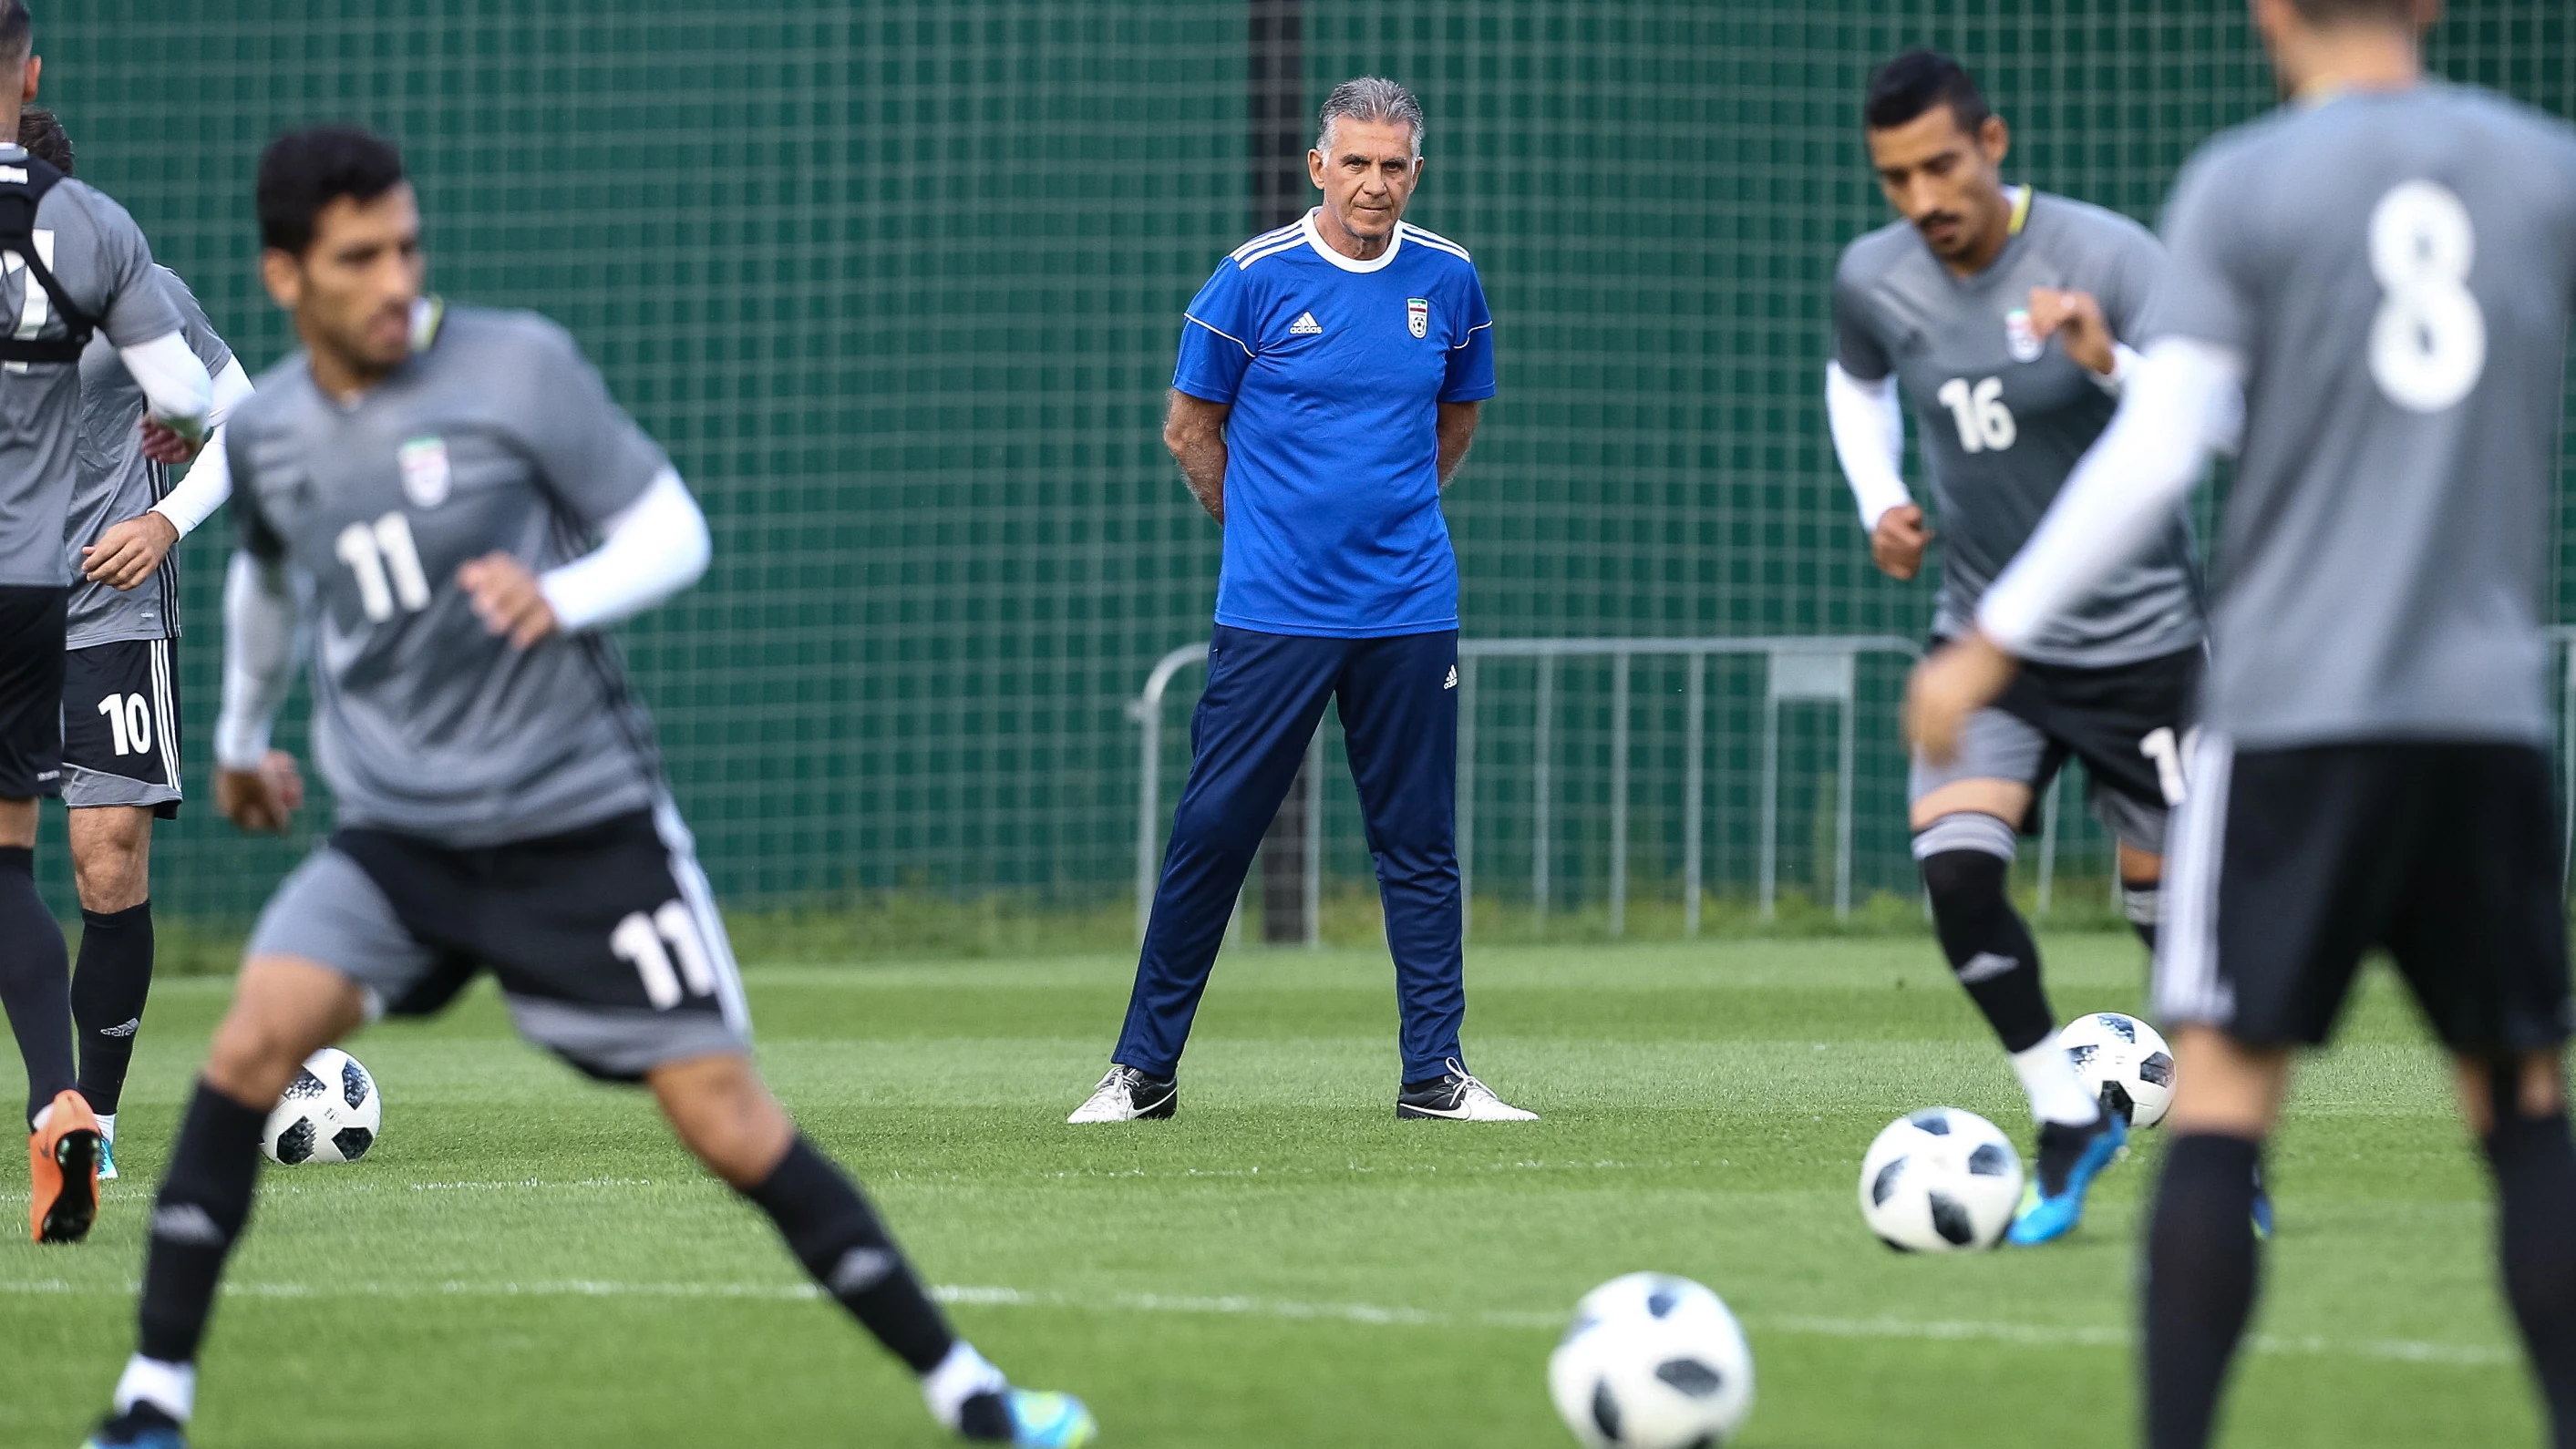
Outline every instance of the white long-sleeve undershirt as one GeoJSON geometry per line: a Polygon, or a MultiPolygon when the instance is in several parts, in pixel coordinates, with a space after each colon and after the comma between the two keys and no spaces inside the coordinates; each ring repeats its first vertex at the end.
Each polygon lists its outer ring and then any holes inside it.
{"type": "Polygon", "coordinates": [[[1983,597],[1978,612],[1979,629],[2007,652],[2022,653],[2048,625],[2085,600],[2110,572],[2149,546],[2169,526],[2173,513],[2217,453],[2234,451],[2242,428],[2244,362],[2233,350],[2177,337],[2154,343],[2136,364],[2117,415],[2074,470],[2034,534],[1983,597]]]}
{"type": "Polygon", "coordinates": [[[206,444],[182,481],[150,510],[164,515],[183,539],[229,499],[231,483],[223,424],[232,410],[254,393],[252,382],[237,357],[215,378],[207,425],[210,430],[206,444]]]}
{"type": "Polygon", "coordinates": [[[257,770],[268,752],[273,722],[294,680],[298,611],[293,587],[283,563],[263,563],[246,552],[236,551],[229,564],[224,594],[225,656],[221,706],[216,728],[215,754],[220,768],[238,771],[257,770]]]}
{"type": "Polygon", "coordinates": [[[175,331],[139,345],[117,349],[119,358],[145,396],[151,417],[187,437],[201,436],[208,427],[214,392],[213,378],[181,332],[175,331]]]}
{"type": "Polygon", "coordinates": [[[675,470],[665,468],[642,495],[605,525],[598,548],[541,576],[538,584],[562,631],[571,632],[605,627],[655,607],[699,580],[711,559],[711,541],[704,515],[675,470]]]}
{"type": "Polygon", "coordinates": [[[1853,378],[1836,363],[1829,363],[1826,372],[1826,399],[1829,424],[1837,458],[1855,498],[1864,531],[1873,531],[1886,510],[1913,502],[1901,474],[1905,416],[1894,374],[1869,382],[1853,378]]]}

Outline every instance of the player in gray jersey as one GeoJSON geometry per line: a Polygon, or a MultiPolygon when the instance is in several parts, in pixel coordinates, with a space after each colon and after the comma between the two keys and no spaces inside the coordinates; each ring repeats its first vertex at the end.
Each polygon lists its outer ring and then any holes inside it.
{"type": "Polygon", "coordinates": [[[82,397],[77,363],[92,339],[103,337],[135,380],[151,414],[192,436],[202,432],[210,404],[211,377],[188,344],[136,224],[115,202],[28,153],[15,143],[20,111],[36,96],[42,64],[33,52],[32,21],[22,0],[0,2],[0,102],[0,183],[0,318],[14,319],[0,336],[0,998],[28,1073],[30,1232],[39,1241],[74,1241],[86,1235],[97,1212],[97,1172],[105,1136],[76,1084],[69,967],[58,923],[37,892],[33,874],[38,798],[62,793],[66,602],[74,576],[65,549],[67,511],[76,485],[82,397]]]}
{"type": "Polygon", "coordinates": [[[2363,953],[2385,947],[2456,1063],[2460,1097],[2498,1187],[2498,1261],[2561,1448],[2576,1446],[2576,1176],[2562,1088],[2571,994],[2552,779],[2542,603],[2554,541],[2565,351],[2576,284],[2576,130],[2498,97],[2423,79],[2418,34],[2436,8],[2409,0],[2256,0],[2255,17],[2292,105],[2207,144],[2178,181],[2164,221],[2175,272],[2145,331],[2146,354],[2120,414],[2023,553],[1985,597],[1975,633],[1922,668],[1909,706],[1915,738],[1935,755],[1955,748],[1963,719],[2004,686],[2019,655],[2120,567],[2243,424],[2213,612],[2212,679],[2176,843],[2174,912],[2158,966],[2158,1008],[2175,1030],[2179,1074],[2145,1272],[2147,1441],[2155,1449],[2206,1445],[2221,1386],[2253,1304],[2258,1251],[2244,1230],[2246,1175],[2277,1120],[2294,1049],[2327,1040],[2363,953]]]}
{"type": "Polygon", "coordinates": [[[227,1256],[251,1208],[264,1118],[310,1054],[383,1012],[432,1013],[488,968],[523,1035],[597,1078],[647,1085],[687,1148],[770,1218],[819,1284],[915,1371],[937,1420],[968,1439],[1038,1446],[1081,1445],[1095,1430],[1078,1400],[1015,1389],[949,1327],[852,1181],[798,1132],[752,1067],[742,992],[709,887],[664,782],[651,729],[601,628],[671,597],[701,575],[710,552],[704,518],[664,454],[618,406],[563,330],[536,315],[443,307],[424,296],[417,203],[393,148],[365,132],[327,128],[282,135],[261,160],[262,277],[304,343],[231,417],[227,439],[241,543],[227,580],[226,688],[216,747],[218,808],[245,829],[282,829],[292,809],[269,766],[268,728],[294,672],[293,639],[309,637],[320,766],[341,806],[337,830],[275,893],[255,929],[234,999],[189,1105],[156,1202],[141,1298],[140,1339],[93,1449],[178,1449],[194,1401],[194,1362],[227,1256]]]}
{"type": "MultiPolygon", "coordinates": [[[[1987,586],[2020,547],[2113,415],[2136,354],[2118,340],[2135,334],[2164,275],[2164,251],[2146,229],[2114,212],[2003,182],[2010,133],[1956,60],[1920,49],[1895,57],[1873,75],[1864,109],[1865,137],[1882,190],[1903,219],[1851,243],[1837,268],[1827,400],[1834,441],[1881,569],[1902,580],[1916,576],[1931,536],[1900,475],[1906,405],[1916,416],[1943,547],[1935,640],[1964,632],[1987,586]]],[[[1909,782],[1914,845],[1944,955],[2004,1045],[2038,1126],[2037,1195],[2010,1229],[2014,1243],[2047,1243],[2077,1226],[2088,1188],[2126,1139],[2125,1103],[2095,1101],[2060,1048],[2035,941],[2007,894],[2018,837],[2036,827],[2036,803],[2069,757],[2084,762],[2095,811],[2119,841],[2119,875],[2129,918],[2153,946],[2168,806],[2179,798],[2178,738],[2199,668],[2203,621],[2189,531],[2181,509],[2170,508],[2154,540],[2084,607],[2052,625],[2015,688],[1977,716],[1955,760],[1913,759],[1909,782]]]]}
{"type": "MultiPolygon", "coordinates": [[[[112,1180],[117,1116],[151,981],[154,940],[149,895],[149,857],[154,819],[175,817],[181,794],[179,744],[182,707],[173,658],[178,630],[176,544],[229,495],[221,445],[223,417],[250,389],[249,378],[177,274],[155,267],[189,347],[216,378],[206,455],[176,489],[170,468],[193,451],[165,430],[146,442],[146,398],[107,337],[94,337],[80,356],[82,419],[78,450],[78,483],[67,515],[68,564],[80,577],[68,602],[62,793],[83,930],[69,990],[78,1048],[78,1091],[96,1116],[102,1137],[98,1178],[112,1180]]],[[[52,111],[30,106],[21,115],[18,140],[31,154],[69,176],[76,166],[72,143],[52,111]]]]}

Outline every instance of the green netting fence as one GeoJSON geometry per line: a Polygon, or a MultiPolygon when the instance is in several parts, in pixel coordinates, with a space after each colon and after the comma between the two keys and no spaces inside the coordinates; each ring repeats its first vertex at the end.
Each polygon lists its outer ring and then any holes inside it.
{"type": "MultiPolygon", "coordinates": [[[[731,903],[760,910],[999,900],[1119,921],[1131,872],[1138,763],[1125,705],[1157,656],[1206,633],[1219,539],[1182,490],[1156,435],[1180,307],[1217,258],[1253,229],[1244,3],[682,3],[678,0],[97,0],[38,6],[46,93],[78,143],[81,173],[123,199],[256,370],[287,344],[255,281],[249,178],[264,139],[288,124],[354,118],[400,139],[422,188],[438,289],[457,299],[540,308],[569,325],[707,500],[719,553],[707,583],[626,634],[707,862],[731,903]]],[[[1855,131],[1856,94],[1871,63],[1907,43],[1941,44],[1968,59],[2017,130],[2014,175],[2148,218],[2192,145],[2271,101],[2240,7],[2220,0],[1990,0],[1986,3],[1304,0],[1299,16],[1307,103],[1354,72],[1399,77],[1427,103],[1430,169],[1413,217],[1474,250],[1495,308],[1503,390],[1451,502],[1472,637],[1920,634],[1930,594],[1871,571],[1830,453],[1817,396],[1835,251],[1883,216],[1855,131]]],[[[1603,899],[1610,820],[1607,663],[1566,663],[1550,728],[1551,908],[1578,916],[1603,899]]],[[[1638,667],[1626,823],[1638,921],[1667,919],[1684,859],[1678,665],[1638,667]]],[[[2558,0],[2464,0],[2435,36],[2440,70],[2576,113],[2576,14],[2558,0]]],[[[1481,692],[1478,895],[1527,906],[1536,720],[1500,665],[1481,692]]],[[[1712,667],[1704,824],[1711,891],[1743,896],[1756,873],[1759,671],[1712,667]]],[[[237,924],[311,838],[243,845],[201,805],[164,833],[154,887],[165,914],[237,924]]],[[[1890,663],[1860,679],[1853,867],[1859,893],[1909,891],[1890,663]]],[[[1790,708],[1782,747],[1781,880],[1812,892],[1828,873],[1835,723],[1829,711],[1790,708]]],[[[215,697],[220,526],[190,542],[183,675],[198,795],[215,697]]],[[[1327,789],[1326,865],[1350,889],[1367,873],[1347,784],[1327,789]]],[[[2069,871],[2103,850],[2069,810],[2069,871]]],[[[69,907],[56,825],[47,878],[69,907]]]]}

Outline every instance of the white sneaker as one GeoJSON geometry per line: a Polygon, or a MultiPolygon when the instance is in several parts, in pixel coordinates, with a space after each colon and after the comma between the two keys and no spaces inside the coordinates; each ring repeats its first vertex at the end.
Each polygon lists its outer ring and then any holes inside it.
{"type": "Polygon", "coordinates": [[[1396,1111],[1399,1120],[1428,1119],[1499,1122],[1536,1121],[1538,1114],[1506,1104],[1492,1090],[1465,1069],[1461,1061],[1452,1057],[1446,1064],[1448,1072],[1417,1089],[1400,1090],[1396,1111]]]}
{"type": "Polygon", "coordinates": [[[1130,1066],[1113,1065],[1089,1098],[1066,1119],[1069,1124],[1089,1124],[1172,1118],[1177,1108],[1177,1079],[1155,1079],[1130,1066]]]}

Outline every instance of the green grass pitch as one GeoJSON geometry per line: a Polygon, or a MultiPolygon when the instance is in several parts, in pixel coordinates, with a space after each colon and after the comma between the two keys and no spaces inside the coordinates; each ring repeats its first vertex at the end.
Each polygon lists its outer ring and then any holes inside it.
{"type": "MultiPolygon", "coordinates": [[[[1708,1282],[1745,1318],[1760,1376],[1745,1446],[1977,1446],[2127,1442],[2133,1421],[2130,1279],[2154,1139],[2111,1176],[2078,1238],[2051,1249],[1925,1259],[1889,1254],[1863,1231],[1854,1206],[1856,1163],[1875,1130],[1905,1109],[1948,1102],[2029,1135],[2011,1075],[1925,940],[1483,949],[1470,962],[1473,1065],[1546,1121],[1526,1127],[1395,1122],[1392,994],[1382,953],[1242,953],[1223,962],[1185,1068],[1179,1121],[1075,1131],[1060,1122],[1097,1076],[1125,999],[1126,959],[751,971],[765,1069],[812,1134],[861,1174],[968,1334],[1023,1381],[1087,1395],[1112,1446],[1562,1446],[1542,1367],[1572,1301],[1617,1272],[1656,1267],[1708,1282]]],[[[203,1446],[939,1444],[910,1383],[804,1282],[762,1222],[683,1160],[639,1096],[593,1087],[513,1040],[495,999],[481,991],[437,1023],[378,1027],[352,1043],[387,1093],[387,1136],[363,1165],[271,1172],[204,1360],[198,1438],[203,1446]]],[[[2284,1227],[2267,1260],[2268,1294],[2230,1409],[2234,1444],[2533,1443],[2537,1420],[2491,1272],[2482,1173],[2452,1118],[2445,1076],[2392,989],[2375,981],[2338,1052],[2308,1065],[2272,1168],[2284,1227]]],[[[127,1348],[142,1218],[183,1088],[223,999],[223,982],[180,980],[157,991],[124,1121],[126,1174],[85,1246],[0,1245],[0,1445],[70,1447],[100,1408],[127,1348]]],[[[2142,967],[2135,943],[2103,934],[2048,943],[2059,1011],[2134,1007],[2142,967]]]]}

